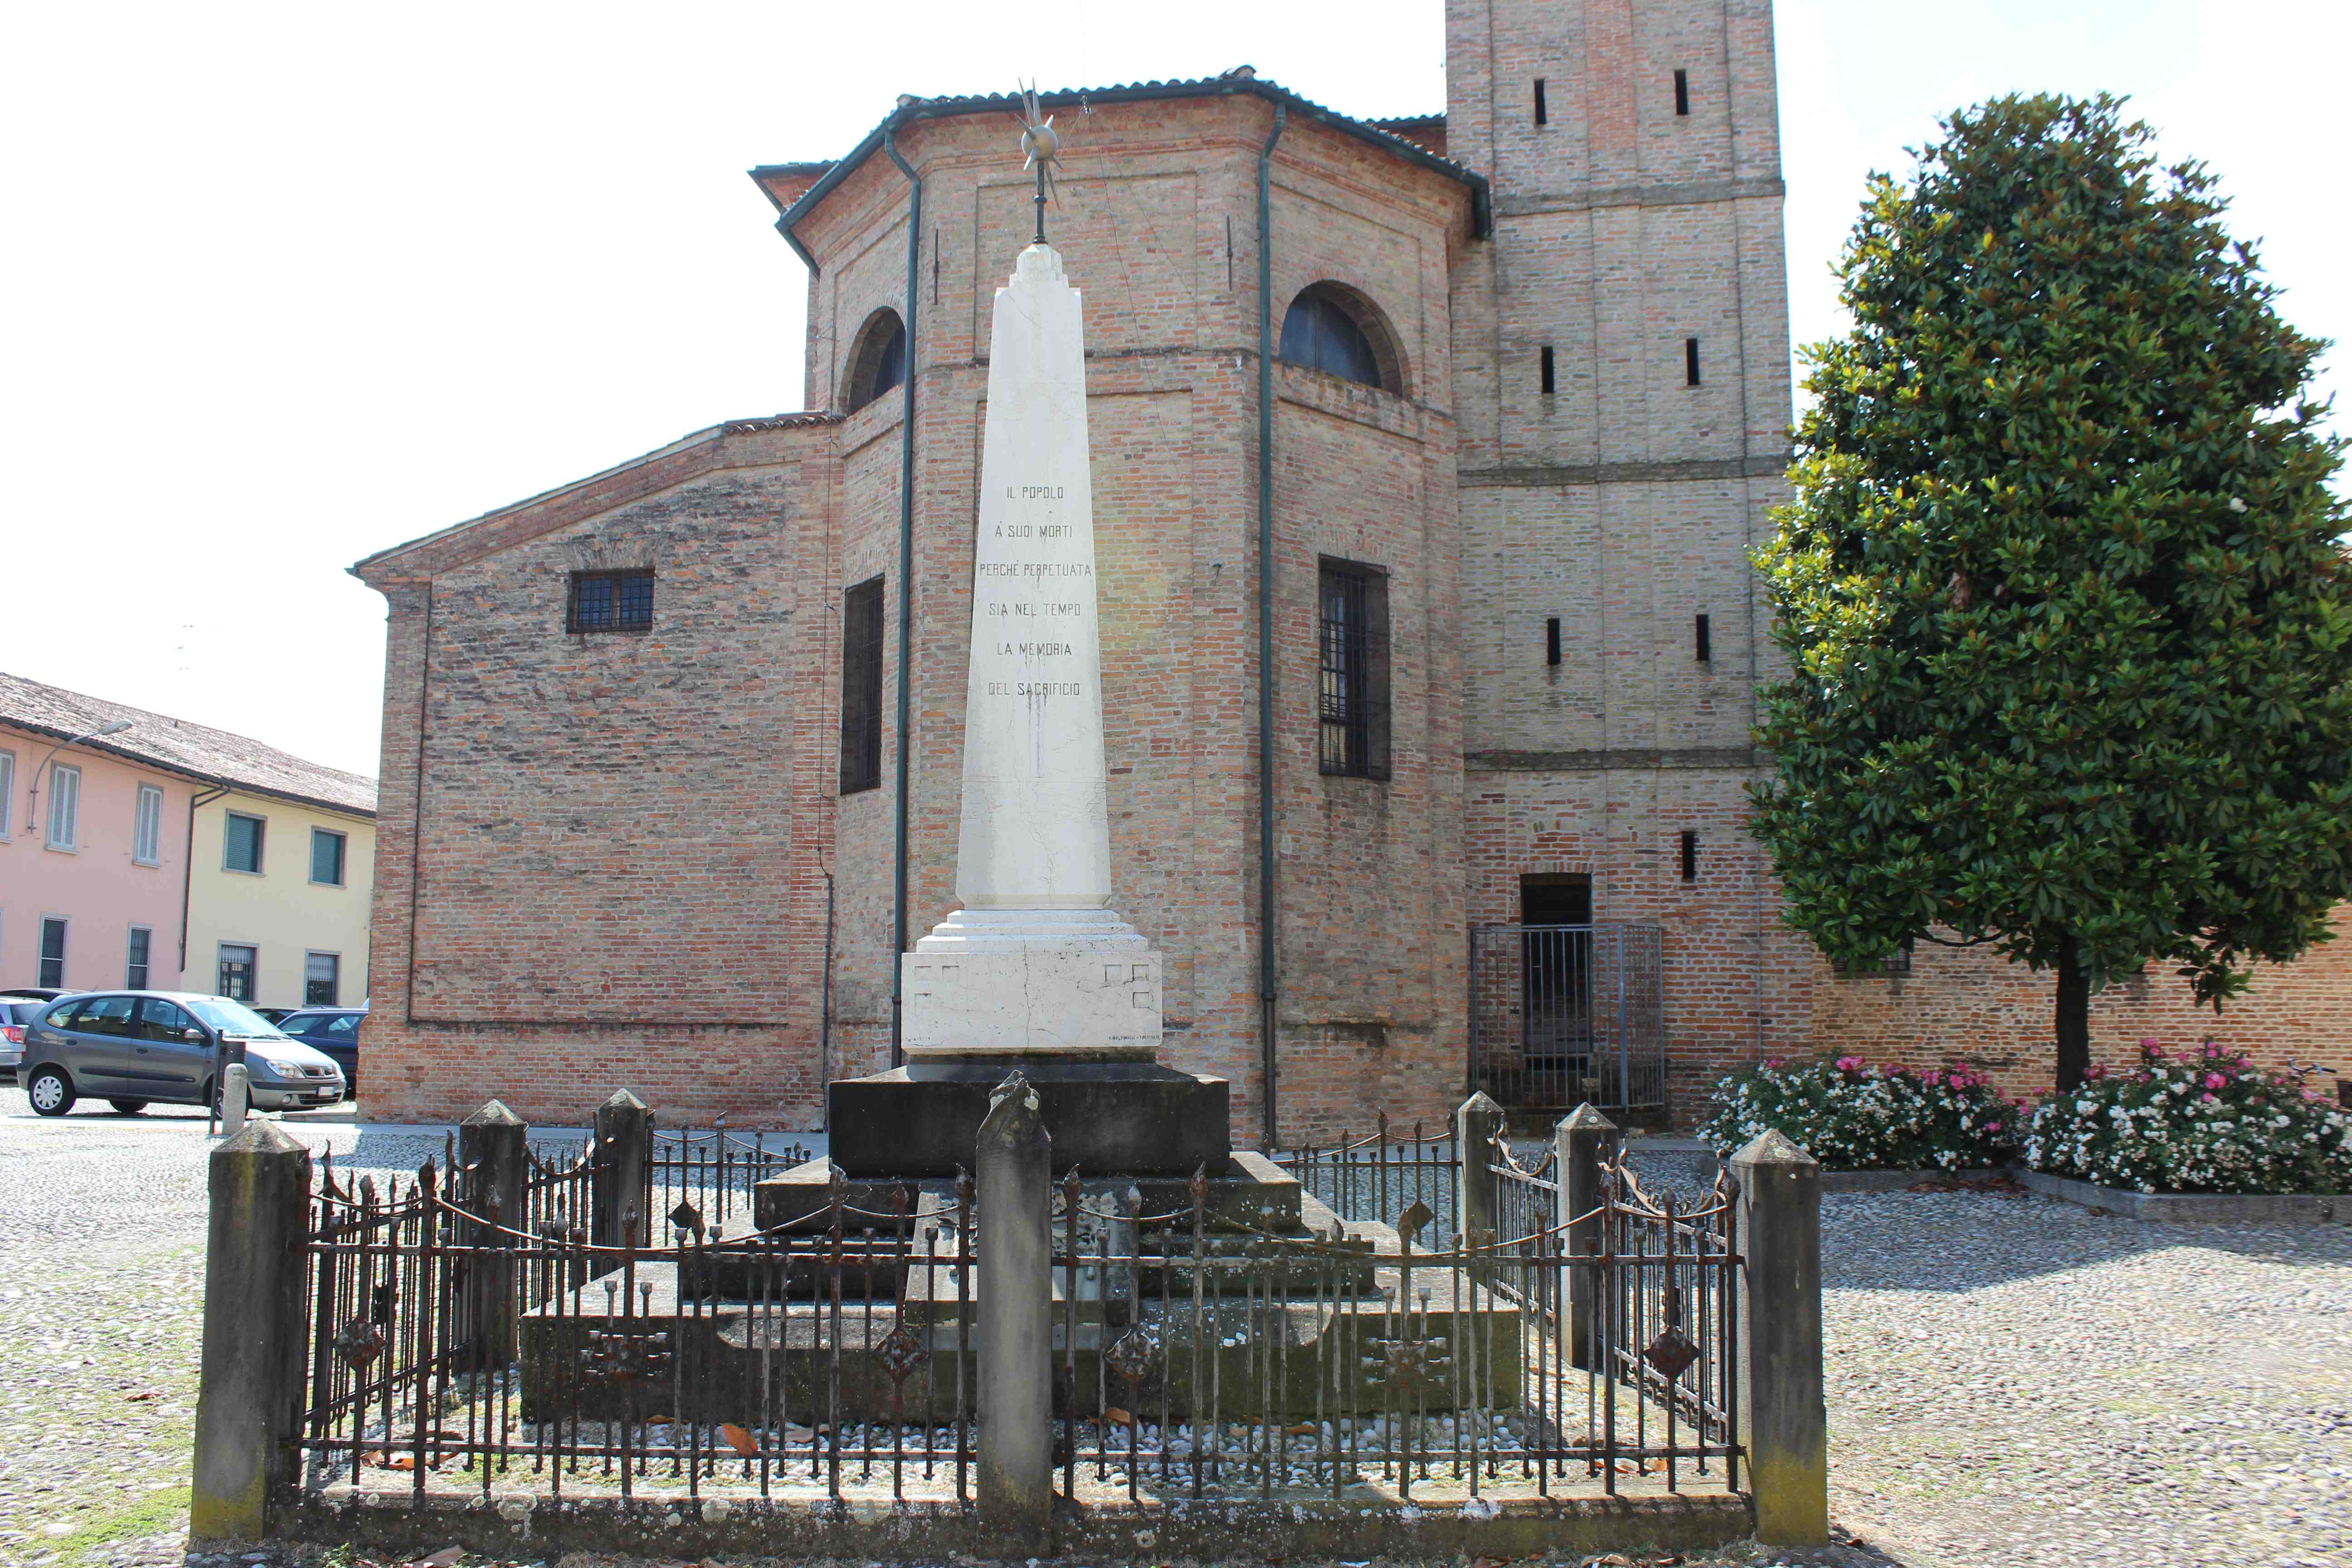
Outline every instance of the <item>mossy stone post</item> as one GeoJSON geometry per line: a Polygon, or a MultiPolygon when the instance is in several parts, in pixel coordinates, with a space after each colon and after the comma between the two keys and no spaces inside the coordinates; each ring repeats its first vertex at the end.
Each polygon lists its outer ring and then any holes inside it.
{"type": "Polygon", "coordinates": [[[649,1182],[653,1141],[654,1112],[632,1092],[622,1089],[598,1108],[594,1119],[595,1152],[592,1173],[591,1244],[607,1247],[646,1245],[651,1235],[649,1182]]]}
{"type": "Polygon", "coordinates": [[[1739,1329],[1748,1382],[1739,1402],[1739,1437],[1747,1452],[1759,1541],[1772,1546],[1818,1545],[1828,1542],[1826,1424],[1820,1256],[1820,1165],[1779,1131],[1767,1131],[1740,1150],[1730,1163],[1738,1188],[1738,1239],[1745,1259],[1739,1329]]]}
{"type": "MultiPolygon", "coordinates": [[[[1554,1134],[1559,1208],[1556,1224],[1563,1226],[1563,1249],[1571,1257],[1596,1258],[1601,1253],[1605,1221],[1601,1213],[1603,1170],[1618,1146],[1619,1129],[1588,1101],[1557,1124],[1554,1134]]],[[[1591,1370],[1598,1364],[1601,1349],[1600,1314],[1605,1302],[1595,1268],[1570,1267],[1566,1285],[1570,1354],[1573,1364],[1591,1370]]]]}
{"type": "Polygon", "coordinates": [[[1456,1148],[1458,1156],[1456,1220],[1462,1237],[1475,1246],[1479,1238],[1493,1239],[1499,1235],[1498,1190],[1492,1166],[1495,1142],[1504,1131],[1505,1113],[1500,1105],[1481,1090],[1459,1106],[1455,1119],[1456,1148]]]}
{"type": "Polygon", "coordinates": [[[482,1249],[467,1277],[471,1304],[467,1338],[483,1371],[503,1367],[515,1358],[518,1329],[513,1233],[523,1228],[528,1126],[499,1101],[493,1099],[459,1124],[458,1152],[465,1183],[460,1205],[483,1222],[468,1227],[467,1245],[482,1249]]]}
{"type": "Polygon", "coordinates": [[[1015,1555],[1039,1553],[1046,1548],[1053,1500],[1052,1451],[1051,1143],[1034,1091],[1016,1070],[995,1089],[975,1142],[978,1198],[978,1376],[977,1496],[982,1528],[1015,1555]]]}
{"type": "Polygon", "coordinates": [[[308,1150],[272,1121],[257,1120],[213,1148],[208,1166],[209,1210],[200,1384],[195,1415],[190,1527],[191,1544],[257,1542],[268,1535],[272,1507],[295,1482],[304,1400],[305,1321],[304,1271],[311,1161],[308,1150]]]}

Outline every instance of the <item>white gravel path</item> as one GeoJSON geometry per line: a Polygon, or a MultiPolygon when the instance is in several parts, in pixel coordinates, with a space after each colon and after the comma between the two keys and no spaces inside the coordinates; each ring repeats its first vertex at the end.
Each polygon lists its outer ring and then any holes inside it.
{"type": "MultiPolygon", "coordinates": [[[[2242,1568],[2294,1564],[2352,1568],[2352,1227],[2264,1231],[2151,1226],[2032,1197],[1966,1193],[1832,1197],[1824,1205],[1833,1515],[1873,1550],[1808,1554],[1738,1551],[1720,1562],[1903,1565],[1906,1568],[2242,1568]]],[[[203,1118],[159,1109],[133,1120],[98,1111],[47,1122],[31,1116],[17,1090],[0,1088],[0,1565],[156,1568],[181,1563],[201,1296],[204,1180],[203,1118]]],[[[440,1140],[287,1124],[361,1169],[410,1171],[440,1140]]]]}

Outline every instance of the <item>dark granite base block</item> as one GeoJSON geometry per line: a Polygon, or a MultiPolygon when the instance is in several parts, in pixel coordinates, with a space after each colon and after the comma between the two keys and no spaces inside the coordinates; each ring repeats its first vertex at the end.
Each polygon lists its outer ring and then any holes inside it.
{"type": "Polygon", "coordinates": [[[1077,1166],[1083,1174],[1188,1175],[1202,1165],[1222,1172],[1230,1152],[1228,1081],[1146,1063],[1019,1058],[921,1061],[862,1079],[837,1080],[827,1087],[831,1160],[850,1175],[944,1175],[972,1165],[974,1143],[992,1090],[1014,1069],[1023,1073],[1038,1097],[1057,1174],[1077,1166]]]}

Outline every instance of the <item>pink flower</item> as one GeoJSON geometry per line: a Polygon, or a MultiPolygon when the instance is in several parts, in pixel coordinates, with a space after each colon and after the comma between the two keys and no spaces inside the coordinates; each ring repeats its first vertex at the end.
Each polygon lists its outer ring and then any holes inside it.
{"type": "Polygon", "coordinates": [[[1986,1124],[1985,1129],[1987,1133],[1996,1133],[2001,1130],[2003,1123],[2000,1121],[1992,1121],[1986,1124]]]}
{"type": "Polygon", "coordinates": [[[2220,1072],[2209,1072],[2205,1077],[2205,1086],[2210,1090],[2218,1090],[2227,1086],[2228,1080],[2220,1072]]]}
{"type": "Polygon", "coordinates": [[[2165,1058],[2167,1053],[2157,1040],[2149,1039],[2142,1042],[2143,1054],[2150,1060],[2160,1060],[2165,1058]]]}
{"type": "Polygon", "coordinates": [[[2092,1080],[2102,1079],[2107,1076],[2108,1068],[2103,1064],[2090,1066],[2086,1070],[2085,1078],[2092,1080]]]}
{"type": "Polygon", "coordinates": [[[2210,1092],[2201,1094],[2200,1099],[2202,1102],[2210,1104],[2219,1103],[2218,1096],[2210,1092]]]}
{"type": "Polygon", "coordinates": [[[1846,1056],[1836,1058],[1833,1065],[1836,1070],[1843,1072],[1860,1072],[1864,1066],[1860,1058],[1846,1056]]]}

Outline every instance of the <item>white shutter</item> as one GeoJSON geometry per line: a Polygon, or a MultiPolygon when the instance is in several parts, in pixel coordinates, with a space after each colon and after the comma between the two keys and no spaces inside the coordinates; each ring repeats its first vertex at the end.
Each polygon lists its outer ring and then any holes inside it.
{"type": "Polygon", "coordinates": [[[160,839],[163,792],[154,785],[142,784],[139,787],[134,837],[134,859],[142,864],[154,865],[160,862],[160,839]]]}
{"type": "Polygon", "coordinates": [[[79,792],[81,776],[79,768],[52,764],[47,843],[52,848],[73,849],[78,846],[78,819],[79,792]]]}

